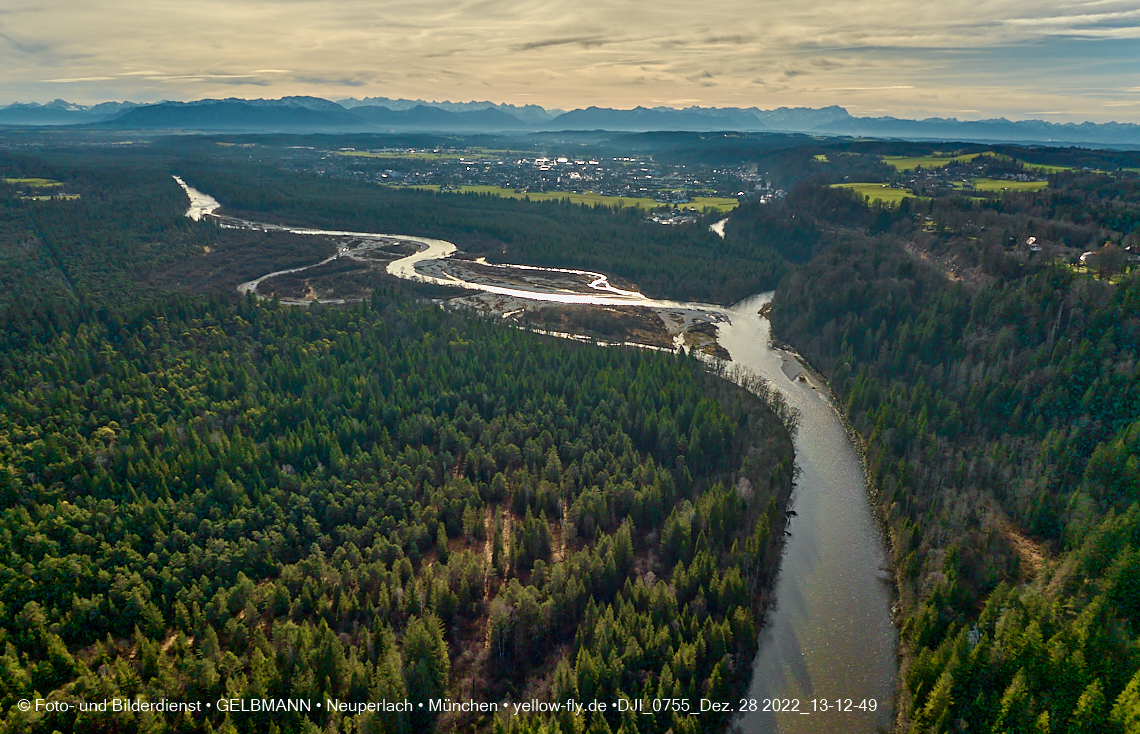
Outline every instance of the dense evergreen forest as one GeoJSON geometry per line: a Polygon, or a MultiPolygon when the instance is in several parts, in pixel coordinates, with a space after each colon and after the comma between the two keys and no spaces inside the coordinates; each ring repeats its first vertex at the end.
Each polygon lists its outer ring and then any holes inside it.
{"type": "MultiPolygon", "coordinates": [[[[985,203],[957,197],[868,210],[859,216],[829,201],[833,194],[789,196],[786,229],[795,212],[819,233],[818,253],[780,285],[772,313],[774,331],[823,370],[867,446],[869,468],[892,539],[898,587],[904,663],[899,718],[903,730],[918,732],[1140,732],[1140,471],[1136,462],[1140,443],[1140,281],[1122,251],[1140,235],[1140,181],[1135,175],[1064,172],[1051,175],[1048,191],[1008,194],[985,203]],[[1072,266],[1084,247],[1098,252],[1087,269],[1072,266]],[[1040,241],[1037,250],[1025,244],[1029,235],[1040,241]]],[[[742,216],[737,234],[747,236],[751,224],[742,216]]]]}
{"type": "MultiPolygon", "coordinates": [[[[735,209],[723,241],[698,228],[655,228],[632,211],[387,189],[300,172],[209,141],[159,142],[137,150],[85,147],[0,155],[1,178],[53,178],[81,199],[35,202],[0,184],[0,537],[0,710],[32,694],[58,697],[427,699],[729,697],[746,681],[765,585],[774,569],[792,477],[791,442],[774,414],[752,397],[707,376],[691,358],[566,344],[419,304],[402,284],[377,279],[365,304],[297,311],[234,297],[235,284],[274,269],[312,263],[329,252],[321,240],[236,232],[182,217],[186,199],[169,176],[176,171],[241,215],[296,224],[441,236],[495,260],[596,269],[628,279],[653,296],[726,302],[781,284],[772,308],[773,330],[824,372],[867,450],[868,468],[893,549],[903,660],[899,728],[915,732],[1140,732],[1140,374],[1140,287],[1129,247],[1140,245],[1140,178],[1115,168],[1135,166],[1135,153],[999,148],[1011,173],[1027,162],[1076,168],[1049,173],[1048,189],[967,197],[950,190],[873,207],[833,183],[890,177],[881,155],[930,155],[931,144],[856,142],[765,147],[752,162],[789,189],[784,200],[735,209]]],[[[300,713],[273,721],[279,731],[411,731],[467,728],[543,732],[695,731],[724,725],[723,719],[616,714],[487,720],[450,713],[437,718],[300,713]]],[[[189,715],[4,714],[0,731],[126,731],[247,731],[264,725],[254,716],[213,712],[189,715]]]]}
{"type": "MultiPolygon", "coordinates": [[[[51,167],[48,155],[4,157],[3,177],[52,177],[82,196],[74,201],[32,201],[3,188],[0,248],[6,282],[0,372],[0,731],[307,731],[416,732],[505,726],[477,714],[433,714],[414,705],[441,696],[476,700],[661,698],[730,700],[747,682],[767,586],[778,558],[793,473],[791,440],[777,416],[757,398],[711,375],[691,356],[580,344],[543,337],[420,303],[396,283],[376,290],[367,302],[343,308],[292,309],[257,300],[172,293],[165,273],[187,275],[232,233],[184,218],[185,198],[169,177],[168,161],[97,151],[51,167]],[[271,717],[207,710],[175,713],[19,712],[18,699],[99,701],[116,697],[205,702],[233,698],[414,702],[412,712],[352,715],[315,708],[271,717]]],[[[536,717],[522,725],[550,732],[704,731],[724,726],[724,715],[643,717],[612,710],[580,716],[536,717]]],[[[618,228],[618,214],[519,204],[519,213],[592,222],[618,228]]],[[[276,264],[305,255],[283,244],[250,255],[276,264]]]]}
{"type": "Polygon", "coordinates": [[[276,269],[306,265],[327,255],[333,246],[318,240],[282,235],[255,237],[247,233],[194,222],[185,217],[186,195],[171,178],[165,156],[81,148],[38,153],[0,153],[0,333],[41,337],[72,326],[81,319],[109,311],[120,311],[142,301],[166,298],[171,291],[232,293],[238,283],[276,269]],[[76,200],[34,201],[20,195],[20,185],[4,183],[8,179],[39,178],[57,181],[61,190],[80,197],[76,200]]]}

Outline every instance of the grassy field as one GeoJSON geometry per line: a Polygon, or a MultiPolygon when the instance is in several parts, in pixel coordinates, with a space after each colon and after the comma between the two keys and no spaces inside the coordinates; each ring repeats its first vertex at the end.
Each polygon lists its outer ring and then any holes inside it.
{"type": "Polygon", "coordinates": [[[1031,181],[1027,182],[999,180],[995,179],[975,179],[971,181],[977,191],[1001,191],[1005,190],[1014,191],[1037,191],[1046,189],[1049,183],[1045,181],[1031,181]]]}
{"type": "Polygon", "coordinates": [[[927,156],[884,156],[883,161],[900,172],[914,169],[920,166],[926,169],[944,167],[952,161],[965,162],[972,161],[980,156],[993,156],[997,158],[1008,158],[989,152],[981,152],[954,156],[947,154],[934,154],[927,156]]]}
{"type": "Polygon", "coordinates": [[[971,161],[980,154],[968,154],[959,156],[944,156],[940,155],[920,156],[884,156],[883,161],[898,171],[908,171],[920,167],[926,169],[944,167],[952,161],[971,161]]]}
{"type": "MultiPolygon", "coordinates": [[[[1081,263],[1072,263],[1061,261],[1057,261],[1063,266],[1076,274],[1087,275],[1098,280],[1106,280],[1096,269],[1081,263]]],[[[1106,281],[1115,284],[1119,284],[1129,277],[1134,270],[1129,269],[1109,276],[1106,281]]]]}
{"type": "MultiPolygon", "coordinates": [[[[510,198],[538,201],[567,199],[576,204],[615,206],[623,207],[634,206],[646,209],[654,209],[667,206],[646,197],[615,197],[590,192],[586,193],[551,192],[537,193],[517,192],[512,189],[493,186],[472,186],[459,187],[457,193],[481,193],[510,198]]],[[[694,197],[690,203],[682,206],[700,209],[711,208],[724,212],[732,210],[739,204],[735,198],[713,197],[694,197]]],[[[408,187],[422,190],[439,191],[438,186],[414,185],[408,187]]]]}
{"type": "MultiPolygon", "coordinates": [[[[971,161],[980,156],[991,156],[1008,160],[1007,156],[986,152],[980,152],[955,156],[936,154],[928,156],[884,156],[883,161],[900,172],[916,169],[919,165],[925,169],[944,167],[951,161],[971,161]]],[[[1075,170],[1070,166],[1064,166],[1030,163],[1020,159],[1015,159],[1027,169],[1047,174],[1075,170]]]]}
{"type": "Polygon", "coordinates": [[[40,178],[5,178],[4,182],[8,184],[19,185],[41,188],[50,187],[62,186],[62,183],[50,179],[40,178]]]}
{"type": "Polygon", "coordinates": [[[708,208],[713,208],[722,212],[727,212],[736,208],[739,204],[738,200],[734,198],[714,197],[693,197],[690,203],[684,206],[691,206],[701,210],[708,208]]]}
{"type": "Polygon", "coordinates": [[[1031,163],[1018,159],[1018,162],[1022,164],[1026,169],[1037,171],[1048,174],[1075,170],[1072,166],[1063,166],[1031,163]]]}
{"type": "Polygon", "coordinates": [[[883,184],[871,183],[855,183],[853,184],[833,184],[834,187],[850,189],[867,198],[870,203],[878,199],[887,205],[896,205],[905,198],[925,198],[916,196],[905,189],[897,188],[891,188],[883,184]]]}

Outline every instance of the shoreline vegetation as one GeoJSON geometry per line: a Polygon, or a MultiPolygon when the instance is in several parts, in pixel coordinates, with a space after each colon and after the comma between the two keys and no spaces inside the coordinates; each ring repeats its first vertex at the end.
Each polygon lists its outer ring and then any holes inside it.
{"type": "MultiPolygon", "coordinates": [[[[329,258],[331,242],[189,221],[173,170],[255,220],[446,238],[476,258],[605,272],[656,297],[727,304],[776,286],[772,331],[817,366],[860,439],[891,539],[901,635],[898,728],[907,731],[1125,731],[1140,715],[1137,468],[1137,274],[1131,255],[1140,226],[1139,156],[1126,152],[989,147],[942,152],[928,144],[868,141],[732,149],[666,148],[663,157],[744,156],[788,195],[735,207],[719,238],[702,223],[660,228],[636,210],[398,190],[321,177],[290,152],[214,145],[215,140],[156,140],[144,147],[54,146],[0,152],[0,177],[60,182],[80,200],[29,203],[10,182],[0,186],[0,462],[1,532],[11,540],[0,579],[0,703],[7,728],[45,732],[98,730],[94,716],[13,713],[14,701],[32,695],[374,698],[563,697],[731,698],[743,683],[782,537],[794,469],[787,423],[751,395],[711,376],[690,356],[573,344],[421,302],[451,292],[366,271],[330,269],[274,284],[279,296],[360,294],[361,303],[296,309],[232,295],[237,283],[329,258]],[[908,170],[916,195],[878,206],[835,184],[879,185],[896,180],[890,157],[947,161],[908,170]],[[975,197],[952,182],[972,179],[1006,188],[975,197]]],[[[550,312],[546,324],[665,340],[657,326],[630,312],[550,312]]],[[[613,712],[577,722],[557,716],[505,724],[515,732],[641,729],[613,712]]],[[[490,721],[410,716],[361,724],[378,731],[498,725],[490,721]]],[[[263,722],[242,716],[171,720],[177,731],[257,731],[263,722]]],[[[697,729],[694,717],[671,717],[674,734],[697,729]]],[[[131,716],[125,727],[145,732],[153,720],[131,716]]],[[[291,717],[281,731],[303,731],[308,723],[291,717]]]]}
{"type": "Polygon", "coordinates": [[[1129,731],[1138,710],[1139,661],[1134,654],[1138,614],[1131,588],[1137,533],[1137,485],[1128,460],[1134,455],[1136,363],[1136,269],[1120,260],[1113,271],[1078,273],[1068,264],[1092,239],[1130,242],[1140,218],[1140,186],[1135,176],[1077,172],[1052,174],[1047,189],[1037,185],[1002,194],[1000,205],[954,201],[903,202],[877,221],[866,215],[859,230],[831,228],[820,219],[826,242],[778,288],[772,310],[773,331],[819,365],[857,435],[862,438],[879,508],[889,527],[897,587],[902,661],[897,727],[904,731],[1129,731]]]}
{"type": "MultiPolygon", "coordinates": [[[[645,350],[607,349],[546,337],[419,302],[398,280],[376,278],[359,305],[297,309],[249,298],[171,294],[154,284],[175,282],[190,292],[246,278],[230,266],[258,275],[320,258],[329,243],[280,234],[239,231],[182,218],[181,190],[146,160],[80,162],[64,177],[85,195],[68,208],[34,209],[7,199],[3,254],[25,254],[6,300],[0,420],[0,521],[10,542],[0,581],[0,703],[5,727],[44,732],[102,730],[107,714],[62,711],[20,713],[19,697],[253,698],[426,701],[445,697],[493,700],[654,698],[730,700],[741,692],[778,559],[793,474],[792,438],[762,399],[707,372],[694,357],[645,350]],[[61,297],[31,303],[55,279],[61,297]]],[[[499,726],[476,712],[427,712],[356,716],[354,725],[373,732],[499,726]]],[[[264,727],[256,714],[208,713],[167,718],[163,731],[255,731],[264,727]]],[[[612,713],[513,721],[509,727],[621,728],[622,716],[612,713]]],[[[287,711],[273,722],[284,732],[348,724],[341,713],[287,711]]],[[[161,718],[129,714],[118,721],[133,731],[152,731],[161,718]]],[[[675,732],[697,731],[696,719],[679,713],[667,718],[675,732]]],[[[702,730],[728,722],[724,713],[703,715],[702,730]]]]}

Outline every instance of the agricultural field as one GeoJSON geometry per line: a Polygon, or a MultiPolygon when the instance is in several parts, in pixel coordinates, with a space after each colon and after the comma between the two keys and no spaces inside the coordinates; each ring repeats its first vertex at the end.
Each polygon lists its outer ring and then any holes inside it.
{"type": "Polygon", "coordinates": [[[988,179],[982,178],[972,180],[975,189],[979,191],[1040,191],[1048,188],[1048,181],[1014,181],[995,179],[988,179]]]}
{"type": "Polygon", "coordinates": [[[37,188],[57,187],[63,185],[62,183],[51,179],[41,178],[5,178],[3,182],[10,185],[27,186],[37,188]]]}
{"type": "Polygon", "coordinates": [[[850,189],[867,198],[870,203],[878,199],[887,205],[894,206],[906,198],[919,198],[905,189],[899,188],[892,188],[884,184],[872,183],[855,183],[851,184],[836,184],[832,187],[850,189]]]}
{"type": "Polygon", "coordinates": [[[1073,166],[1068,166],[1041,164],[1031,163],[1017,158],[1018,163],[1021,163],[1027,170],[1031,170],[1046,174],[1050,174],[1075,170],[1073,166]]]}
{"type": "Polygon", "coordinates": [[[737,199],[724,197],[693,197],[689,205],[701,210],[708,208],[713,208],[722,212],[727,212],[736,208],[739,203],[737,199]]]}
{"type": "Polygon", "coordinates": [[[1006,158],[996,154],[985,152],[953,156],[937,154],[925,156],[883,156],[882,161],[900,172],[909,171],[921,167],[925,169],[944,167],[952,161],[963,162],[973,161],[980,156],[992,156],[996,158],[1006,158]]]}
{"type": "MultiPolygon", "coordinates": [[[[616,197],[591,192],[583,193],[562,192],[558,191],[548,192],[524,192],[504,187],[481,185],[469,185],[456,188],[456,193],[483,193],[508,198],[538,201],[569,199],[572,203],[623,207],[633,206],[645,209],[656,209],[667,205],[647,197],[616,197]]],[[[736,198],[702,196],[693,198],[688,205],[701,210],[709,208],[724,212],[732,210],[739,204],[736,198]]],[[[439,187],[426,185],[408,186],[421,190],[437,191],[439,187]]]]}

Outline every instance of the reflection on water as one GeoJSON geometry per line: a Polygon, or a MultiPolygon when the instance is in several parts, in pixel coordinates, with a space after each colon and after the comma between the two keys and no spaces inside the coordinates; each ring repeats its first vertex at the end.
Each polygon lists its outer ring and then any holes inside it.
{"type": "Polygon", "coordinates": [[[182,187],[187,194],[190,200],[190,207],[185,215],[193,220],[198,221],[204,216],[212,215],[221,205],[213,198],[188,186],[179,176],[173,176],[174,180],[182,187]]]}
{"type": "MultiPolygon", "coordinates": [[[[825,389],[790,355],[769,346],[769,322],[757,311],[772,298],[770,293],[752,297],[728,309],[716,305],[655,300],[634,292],[612,288],[604,275],[582,271],[504,265],[500,267],[588,276],[588,292],[570,292],[530,282],[511,287],[464,280],[449,272],[444,261],[457,251],[452,243],[427,238],[282,227],[227,218],[232,225],[303,234],[397,240],[418,244],[420,251],[390,263],[386,270],[397,277],[457,286],[526,299],[572,304],[635,305],[716,315],[719,342],[731,354],[731,361],[769,380],[801,414],[795,442],[798,475],[792,500],[794,512],[775,590],[776,607],[768,613],[759,641],[748,698],[797,702],[797,712],[758,712],[745,714],[736,723],[748,734],[828,732],[870,733],[890,726],[895,683],[897,634],[890,621],[890,588],[882,571],[887,563],[880,534],[870,511],[860,461],[825,389]]],[[[178,180],[193,202],[187,216],[197,219],[218,209],[218,202],[178,180]]]]}

